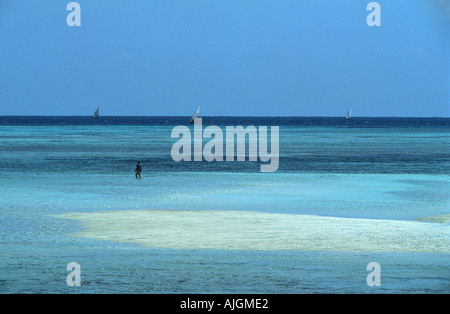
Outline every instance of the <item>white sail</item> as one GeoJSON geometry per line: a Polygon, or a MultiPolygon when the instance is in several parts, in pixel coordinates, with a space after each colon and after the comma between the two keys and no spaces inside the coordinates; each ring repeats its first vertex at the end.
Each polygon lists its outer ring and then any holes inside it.
{"type": "Polygon", "coordinates": [[[348,111],[346,116],[345,117],[346,121],[347,120],[351,118],[351,106],[348,111]]]}
{"type": "Polygon", "coordinates": [[[200,107],[199,105],[196,110],[192,116],[190,120],[190,124],[193,124],[194,123],[194,119],[197,118],[198,118],[200,107]]]}
{"type": "Polygon", "coordinates": [[[96,119],[98,117],[99,113],[99,106],[93,115],[93,118],[96,119]]]}

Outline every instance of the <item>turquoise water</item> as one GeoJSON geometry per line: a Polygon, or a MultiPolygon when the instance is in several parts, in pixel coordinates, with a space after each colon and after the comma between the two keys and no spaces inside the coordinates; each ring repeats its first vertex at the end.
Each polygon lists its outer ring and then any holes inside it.
{"type": "MultiPolygon", "coordinates": [[[[108,117],[96,122],[80,117],[24,118],[0,117],[0,292],[5,293],[353,293],[448,293],[450,285],[450,253],[411,253],[283,251],[178,250],[142,247],[131,244],[74,237],[69,235],[82,228],[81,224],[51,216],[71,212],[88,212],[133,209],[231,210],[411,221],[417,218],[449,214],[449,119],[364,119],[347,122],[331,118],[271,118],[212,118],[204,120],[203,125],[280,125],[280,169],[273,173],[259,173],[259,162],[174,162],[169,153],[174,140],[170,136],[172,128],[184,121],[179,118],[130,118],[108,117]],[[75,261],[81,265],[82,286],[68,287],[66,265],[75,261]],[[378,262],[381,267],[381,287],[369,287],[366,283],[368,262],[378,262]],[[143,179],[135,180],[133,171],[137,160],[143,163],[143,179]]],[[[448,232],[449,224],[433,223],[444,232],[448,232]]]]}

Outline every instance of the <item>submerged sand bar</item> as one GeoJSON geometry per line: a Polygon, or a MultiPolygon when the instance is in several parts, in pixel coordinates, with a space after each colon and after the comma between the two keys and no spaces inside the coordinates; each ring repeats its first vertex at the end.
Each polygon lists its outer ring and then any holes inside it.
{"type": "Polygon", "coordinates": [[[415,221],[406,221],[363,219],[255,212],[231,211],[157,210],[123,210],[118,211],[83,213],[70,213],[54,216],[56,217],[81,221],[83,229],[71,236],[132,243],[157,248],[188,249],[262,250],[299,250],[365,252],[407,252],[450,253],[450,228],[448,224],[415,221]]]}

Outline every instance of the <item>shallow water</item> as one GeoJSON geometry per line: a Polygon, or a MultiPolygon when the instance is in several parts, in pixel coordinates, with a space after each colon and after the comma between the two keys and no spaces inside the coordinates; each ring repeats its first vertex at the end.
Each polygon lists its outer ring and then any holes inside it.
{"type": "MultiPolygon", "coordinates": [[[[173,126],[183,123],[181,118],[128,118],[108,117],[94,123],[82,117],[46,118],[0,117],[0,269],[0,292],[11,293],[264,293],[448,293],[450,285],[449,253],[360,252],[299,250],[273,250],[175,249],[146,247],[138,245],[70,236],[82,230],[82,223],[51,216],[77,212],[91,213],[120,210],[210,210],[275,213],[414,222],[416,218],[449,214],[449,119],[363,119],[345,124],[333,118],[285,118],[205,118],[203,125],[280,125],[280,166],[276,173],[259,173],[259,162],[174,162],[170,156],[170,147],[176,141],[169,136],[173,126]],[[67,287],[67,264],[73,260],[82,266],[82,287],[67,287]],[[381,287],[370,287],[366,284],[367,264],[373,260],[381,265],[381,287]],[[143,179],[135,180],[133,172],[137,159],[143,163],[143,179]]],[[[448,233],[449,223],[438,224],[443,231],[448,233]]]]}

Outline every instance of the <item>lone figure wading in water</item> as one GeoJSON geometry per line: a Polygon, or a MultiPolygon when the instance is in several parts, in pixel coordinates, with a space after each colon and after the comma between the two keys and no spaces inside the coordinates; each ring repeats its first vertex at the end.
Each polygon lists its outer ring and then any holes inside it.
{"type": "Polygon", "coordinates": [[[140,179],[141,177],[142,166],[141,165],[139,160],[136,166],[135,173],[135,177],[140,179]]]}

